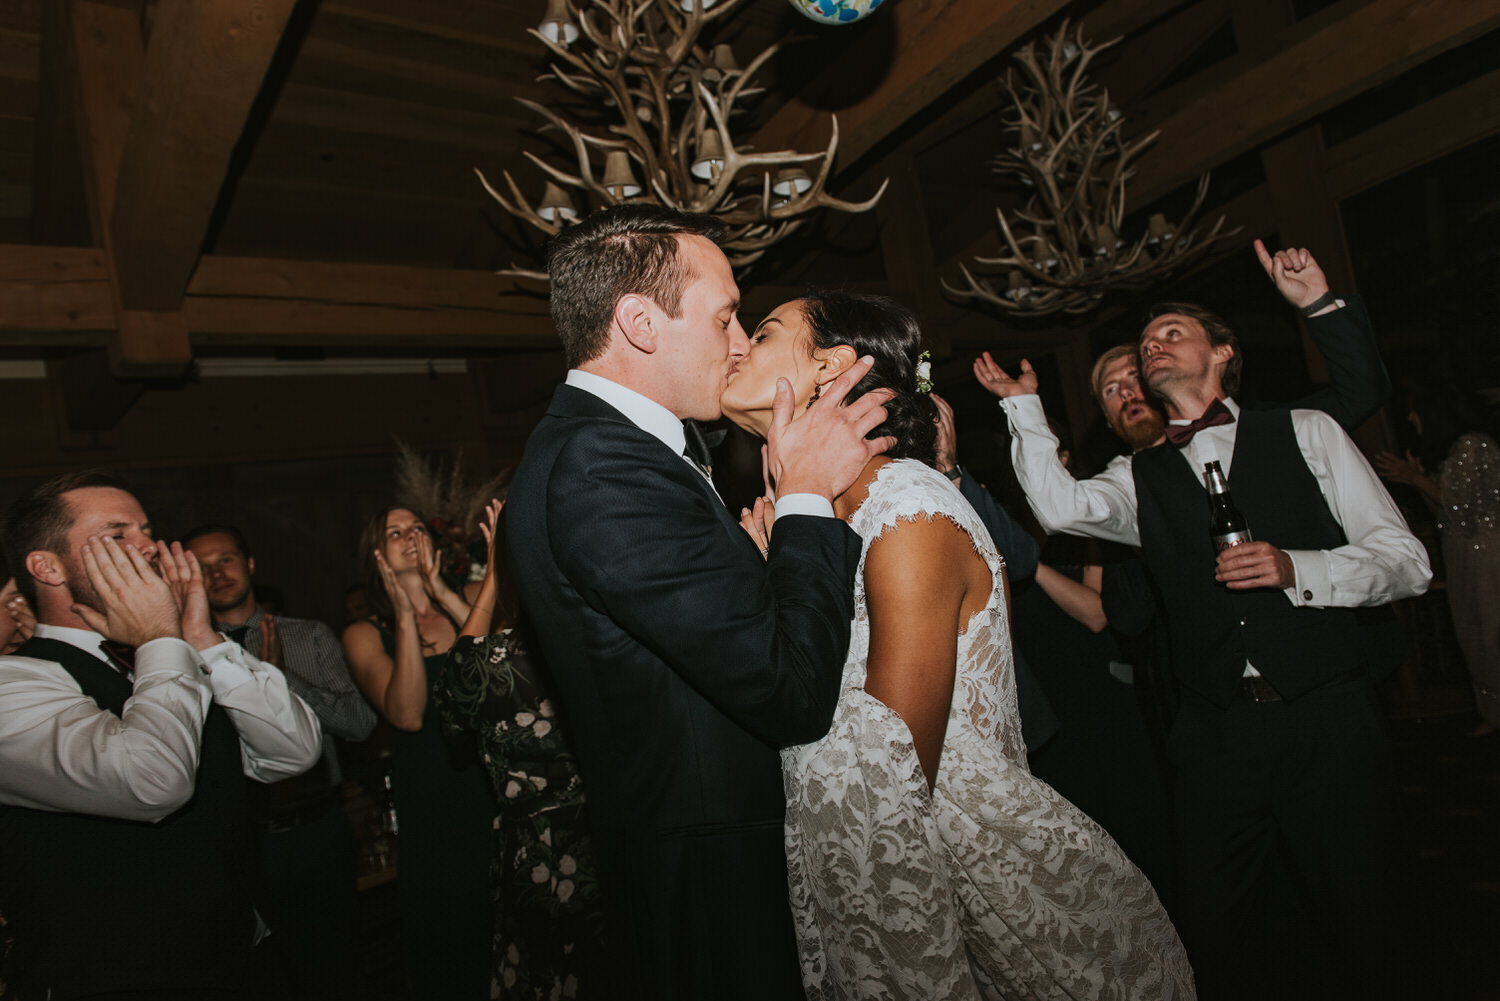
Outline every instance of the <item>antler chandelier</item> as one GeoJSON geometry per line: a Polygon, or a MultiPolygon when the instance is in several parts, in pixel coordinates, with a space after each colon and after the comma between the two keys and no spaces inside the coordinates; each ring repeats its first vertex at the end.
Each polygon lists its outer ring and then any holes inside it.
{"type": "Polygon", "coordinates": [[[1066,21],[1057,34],[1043,41],[1039,57],[1036,42],[1026,44],[1015,57],[1023,72],[1018,82],[1009,70],[1004,83],[1013,105],[1005,113],[1006,134],[1017,143],[990,161],[997,175],[1032,191],[1023,208],[1009,214],[996,208],[1005,254],[991,258],[974,258],[974,264],[1005,279],[1003,287],[960,264],[965,287],[943,286],[952,296],[992,304],[1011,314],[1040,316],[1060,312],[1079,315],[1095,308],[1109,291],[1139,291],[1203,255],[1214,243],[1232,234],[1222,234],[1223,216],[1205,233],[1190,227],[1207,191],[1209,174],[1201,175],[1191,207],[1175,226],[1160,213],[1151,215],[1143,232],[1131,239],[1125,237],[1126,183],[1134,174],[1133,160],[1158,137],[1156,131],[1127,143],[1123,136],[1125,117],[1111,105],[1107,91],[1089,79],[1086,72],[1093,58],[1119,40],[1091,47],[1078,27],[1070,38],[1066,21]]]}
{"type": "MultiPolygon", "coordinates": [[[[548,78],[584,99],[600,101],[614,121],[605,128],[578,126],[540,102],[517,98],[565,137],[573,155],[572,173],[526,150],[523,154],[550,178],[541,201],[533,207],[507,170],[501,172],[509,195],[499,192],[476,170],[488,193],[508,212],[550,236],[580,215],[567,191],[580,192],[586,205],[600,207],[626,202],[651,202],[683,211],[715,215],[730,233],[723,249],[737,273],[798,228],[818,209],[863,213],[878,203],[886,184],[867,202],[845,202],[824,191],[839,141],[836,118],[827,150],[815,153],[759,152],[735,142],[731,127],[746,103],[763,92],[752,84],[754,76],[781,47],[771,44],[742,71],[727,44],[707,50],[698,43],[703,30],[740,7],[744,0],[594,0],[575,14],[567,0],[550,0],[541,28],[530,30],[551,52],[548,78]]],[[[545,278],[540,272],[513,269],[503,273],[545,278]]]]}

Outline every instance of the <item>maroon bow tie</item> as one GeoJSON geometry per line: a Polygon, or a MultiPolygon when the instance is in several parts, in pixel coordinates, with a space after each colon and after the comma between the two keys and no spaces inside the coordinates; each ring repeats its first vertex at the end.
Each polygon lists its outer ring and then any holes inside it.
{"type": "Polygon", "coordinates": [[[100,648],[112,665],[128,677],[132,677],[134,672],[136,648],[125,644],[105,639],[101,642],[100,648]]]}
{"type": "Polygon", "coordinates": [[[1165,432],[1166,439],[1173,445],[1179,448],[1184,448],[1198,432],[1206,428],[1233,423],[1235,419],[1232,413],[1220,399],[1216,399],[1207,409],[1201,417],[1185,425],[1169,425],[1165,432]]]}

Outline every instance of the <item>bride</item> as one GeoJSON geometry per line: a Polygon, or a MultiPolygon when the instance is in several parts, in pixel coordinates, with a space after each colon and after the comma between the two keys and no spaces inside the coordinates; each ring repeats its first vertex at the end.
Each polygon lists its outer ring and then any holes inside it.
{"type": "MultiPolygon", "coordinates": [[[[863,538],[851,642],[834,723],[823,740],[782,751],[787,797],[786,848],[804,984],[810,998],[1126,998],[1176,1001],[1195,997],[1192,974],[1177,935],[1148,882],[1103,830],[1028,771],[1017,713],[1004,565],[978,518],[950,481],[933,469],[936,410],[918,373],[919,329],[911,312],[883,297],[824,291],[782,305],[761,323],[722,395],[724,414],[762,438],[770,426],[778,376],[790,378],[800,412],[861,355],[874,355],[875,366],[849,398],[883,386],[896,391],[880,434],[895,435],[898,445],[872,461],[833,507],[863,538]]],[[[775,509],[766,497],[743,520],[762,547],[775,509]]]]}

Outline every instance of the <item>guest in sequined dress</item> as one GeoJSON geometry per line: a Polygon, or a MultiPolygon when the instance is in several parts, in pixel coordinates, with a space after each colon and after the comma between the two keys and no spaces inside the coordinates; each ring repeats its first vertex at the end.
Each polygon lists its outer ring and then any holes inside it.
{"type": "Polygon", "coordinates": [[[1442,540],[1448,598],[1456,636],[1470,675],[1481,722],[1469,735],[1483,737],[1500,729],[1500,616],[1494,613],[1500,605],[1500,448],[1479,406],[1470,403],[1456,385],[1436,382],[1413,388],[1408,418],[1420,437],[1418,455],[1408,451],[1403,459],[1385,451],[1375,459],[1375,468],[1386,479],[1414,486],[1436,513],[1442,540]]]}

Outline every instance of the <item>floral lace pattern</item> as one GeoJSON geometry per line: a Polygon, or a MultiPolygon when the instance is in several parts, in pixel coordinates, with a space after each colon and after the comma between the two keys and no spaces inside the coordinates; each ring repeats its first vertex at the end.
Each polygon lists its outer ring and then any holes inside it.
{"type": "Polygon", "coordinates": [[[852,523],[865,543],[855,587],[856,609],[841,698],[830,733],[818,742],[782,751],[788,804],[786,836],[790,890],[808,999],[1129,998],[1176,1001],[1195,997],[1191,972],[1178,937],[1148,882],[1103,830],[1029,772],[1022,741],[1000,557],[974,511],[947,479],[919,462],[904,459],[883,466],[852,523]],[[993,574],[992,595],[959,638],[955,687],[936,786],[930,793],[903,719],[863,690],[870,633],[862,570],[870,544],[887,531],[918,518],[949,518],[965,532],[993,574]]]}

